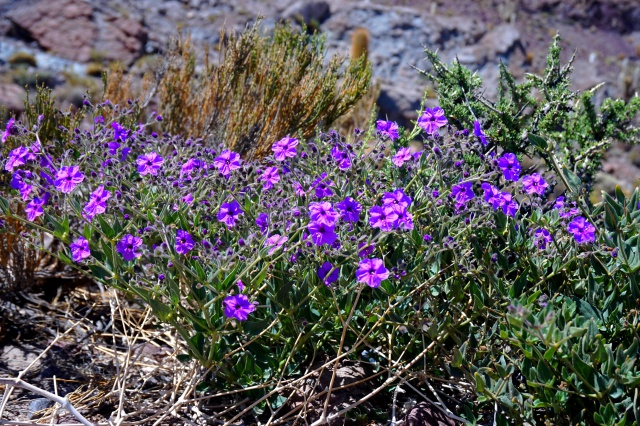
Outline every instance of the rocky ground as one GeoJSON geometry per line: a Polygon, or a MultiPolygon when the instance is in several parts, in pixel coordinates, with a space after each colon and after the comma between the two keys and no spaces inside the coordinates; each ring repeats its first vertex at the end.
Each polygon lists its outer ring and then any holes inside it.
{"type": "MultiPolygon", "coordinates": [[[[437,49],[444,60],[451,61],[456,57],[484,77],[488,99],[495,95],[499,61],[505,62],[516,76],[521,77],[528,72],[539,72],[544,68],[547,48],[557,30],[564,40],[566,61],[575,51],[574,89],[583,90],[605,82],[598,96],[631,97],[640,85],[640,5],[636,0],[569,1],[547,0],[336,0],[314,1],[277,0],[102,0],[0,0],[0,102],[12,110],[20,111],[24,84],[33,87],[37,81],[52,86],[60,100],[78,104],[87,87],[95,93],[100,92],[99,73],[109,62],[120,61],[134,69],[144,69],[151,58],[161,52],[178,27],[188,31],[197,44],[217,45],[221,28],[238,31],[262,14],[266,29],[279,20],[304,21],[326,32],[330,53],[349,53],[351,34],[356,27],[366,27],[371,35],[369,48],[375,77],[381,81],[380,109],[382,115],[406,124],[414,118],[428,82],[411,67],[429,69],[422,49],[437,49]]],[[[640,180],[640,148],[617,147],[607,160],[599,181],[607,191],[618,182],[629,192],[640,180]]]]}

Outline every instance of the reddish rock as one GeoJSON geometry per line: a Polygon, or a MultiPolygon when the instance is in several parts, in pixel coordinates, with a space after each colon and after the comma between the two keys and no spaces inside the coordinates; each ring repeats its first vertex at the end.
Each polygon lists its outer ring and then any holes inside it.
{"type": "Polygon", "coordinates": [[[455,426],[456,422],[449,418],[440,410],[432,404],[425,402],[420,402],[408,412],[405,418],[405,426],[455,426]]]}
{"type": "Polygon", "coordinates": [[[84,0],[48,0],[39,2],[34,5],[26,5],[12,10],[7,16],[18,29],[34,40],[45,49],[53,52],[65,58],[80,61],[89,61],[91,48],[97,32],[96,26],[92,19],[93,12],[91,6],[84,0]]]}
{"type": "Polygon", "coordinates": [[[95,20],[98,27],[98,34],[97,39],[93,47],[94,51],[98,52],[103,59],[110,61],[118,60],[130,65],[142,54],[147,35],[145,30],[140,22],[120,16],[114,15],[97,15],[95,20]]]}
{"type": "Polygon", "coordinates": [[[141,55],[147,38],[145,30],[140,22],[114,14],[105,13],[100,10],[93,10],[91,4],[85,0],[42,0],[32,5],[26,5],[16,8],[7,15],[17,29],[34,40],[43,48],[67,59],[83,62],[90,61],[93,51],[103,59],[109,61],[119,60],[130,65],[141,55]]]}
{"type": "Polygon", "coordinates": [[[0,106],[3,106],[9,111],[17,113],[20,113],[24,111],[24,106],[23,102],[25,97],[25,93],[24,89],[20,86],[16,84],[12,83],[0,83],[0,106]]]}

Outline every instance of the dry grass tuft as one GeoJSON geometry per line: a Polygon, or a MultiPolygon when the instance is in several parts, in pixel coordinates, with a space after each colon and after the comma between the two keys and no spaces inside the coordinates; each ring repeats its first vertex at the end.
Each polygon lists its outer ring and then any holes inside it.
{"type": "MultiPolygon", "coordinates": [[[[273,143],[286,135],[310,137],[318,126],[328,126],[348,111],[368,92],[372,70],[364,57],[345,65],[345,57],[334,56],[325,64],[324,38],[319,35],[308,35],[304,30],[300,33],[285,25],[276,26],[272,36],[261,35],[258,22],[241,34],[222,35],[219,47],[219,62],[216,66],[209,62],[209,52],[205,48],[204,69],[196,67],[196,53],[189,37],[177,37],[167,49],[165,64],[156,74],[164,130],[176,134],[223,140],[228,148],[240,153],[246,158],[261,158],[268,154],[273,143]]],[[[107,98],[115,103],[135,97],[122,73],[112,73],[107,84],[107,98]]]]}

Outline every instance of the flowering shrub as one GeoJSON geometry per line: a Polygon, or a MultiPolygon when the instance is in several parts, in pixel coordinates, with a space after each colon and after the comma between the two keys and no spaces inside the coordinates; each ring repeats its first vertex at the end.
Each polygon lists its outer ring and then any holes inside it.
{"type": "MultiPolygon", "coordinates": [[[[628,198],[619,191],[594,208],[583,200],[580,177],[553,160],[545,172],[523,170],[515,153],[498,151],[491,125],[480,123],[471,130],[456,127],[444,108],[427,109],[411,131],[380,121],[373,130],[377,148],[365,155],[368,140],[359,131],[353,141],[331,131],[304,142],[288,136],[272,143],[272,155],[251,163],[221,146],[145,130],[157,117],[149,117],[148,123],[127,127],[127,110],[110,122],[97,119],[108,104],[92,106],[95,125],[87,131],[73,130],[67,151],[50,155],[37,127],[28,128],[16,123],[15,145],[0,162],[0,168],[13,175],[11,191],[3,191],[0,203],[3,215],[26,224],[36,233],[47,229],[66,246],[57,255],[70,265],[149,304],[158,319],[173,326],[185,341],[190,356],[211,369],[210,389],[247,392],[256,416],[268,407],[272,414],[294,397],[308,368],[318,362],[336,365],[349,361],[369,364],[374,371],[366,377],[380,393],[403,380],[428,393],[427,380],[457,383],[458,400],[474,395],[471,402],[460,402],[458,414],[475,423],[497,418],[499,424],[632,424],[638,420],[640,378],[637,306],[640,302],[639,273],[640,189],[628,198]],[[405,145],[418,136],[424,140],[424,151],[411,153],[405,145]],[[568,189],[562,199],[550,196],[559,179],[568,189]],[[388,143],[393,144],[391,159],[382,154],[388,143]]],[[[555,159],[551,141],[531,134],[526,140],[555,159]]]]}

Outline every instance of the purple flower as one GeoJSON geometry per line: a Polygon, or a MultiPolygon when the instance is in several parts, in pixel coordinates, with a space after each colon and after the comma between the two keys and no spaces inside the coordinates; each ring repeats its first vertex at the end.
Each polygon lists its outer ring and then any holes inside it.
{"type": "Polygon", "coordinates": [[[70,166],[68,167],[61,167],[58,171],[56,175],[55,185],[56,189],[64,193],[69,193],[80,183],[84,180],[84,176],[79,170],[79,166],[70,166]]]}
{"type": "Polygon", "coordinates": [[[371,242],[372,243],[367,244],[367,242],[362,242],[358,244],[358,251],[359,249],[358,256],[361,258],[367,257],[373,253],[375,249],[375,243],[371,242]]]}
{"type": "Polygon", "coordinates": [[[310,216],[312,221],[325,224],[331,227],[334,226],[339,216],[339,213],[337,213],[329,202],[313,202],[309,204],[310,216]]]}
{"type": "Polygon", "coordinates": [[[224,315],[229,318],[234,318],[240,321],[244,321],[248,319],[249,314],[255,311],[255,304],[250,303],[246,295],[242,294],[227,296],[223,301],[224,315]]]}
{"type": "Polygon", "coordinates": [[[402,230],[413,230],[414,226],[412,218],[412,213],[408,212],[406,208],[399,205],[393,206],[399,218],[394,222],[394,227],[398,228],[402,230]]]}
{"type": "Polygon", "coordinates": [[[456,201],[457,204],[464,204],[475,197],[472,187],[473,186],[472,182],[465,182],[453,186],[451,192],[452,195],[456,201]]]}
{"type": "Polygon", "coordinates": [[[491,204],[494,210],[498,209],[501,206],[502,202],[501,194],[498,188],[484,181],[481,186],[484,191],[484,200],[491,204]]]}
{"type": "Polygon", "coordinates": [[[325,262],[318,268],[317,273],[318,277],[322,280],[326,286],[328,286],[339,279],[339,268],[335,269],[329,274],[333,267],[329,261],[325,262]]]}
{"type": "Polygon", "coordinates": [[[26,201],[31,193],[33,189],[33,186],[25,183],[19,188],[19,191],[24,202],[25,201],[26,201]]]}
{"type": "Polygon", "coordinates": [[[296,156],[297,153],[296,148],[299,143],[298,139],[292,138],[288,136],[284,138],[273,144],[272,148],[276,160],[282,162],[288,157],[292,158],[296,156]]]}
{"type": "Polygon", "coordinates": [[[23,201],[26,201],[33,189],[32,185],[28,184],[23,180],[26,178],[30,179],[34,176],[30,171],[18,170],[13,174],[11,182],[11,188],[18,189],[22,197],[23,201]]]}
{"type": "Polygon", "coordinates": [[[102,202],[94,201],[96,200],[90,200],[85,206],[83,210],[83,215],[87,220],[91,222],[91,221],[96,215],[104,213],[106,210],[106,201],[102,202]]]}
{"type": "Polygon", "coordinates": [[[265,246],[270,247],[271,247],[268,252],[269,255],[273,254],[276,250],[280,248],[287,240],[288,242],[288,237],[279,235],[280,234],[275,234],[267,238],[265,242],[265,246]]]}
{"type": "Polygon", "coordinates": [[[565,198],[564,196],[559,196],[556,200],[554,204],[554,209],[560,210],[559,217],[564,218],[569,218],[576,215],[580,213],[580,209],[573,207],[567,207],[564,202],[565,198]]]}
{"type": "Polygon", "coordinates": [[[433,239],[431,235],[427,234],[426,233],[423,237],[423,240],[426,242],[431,242],[433,239]]]}
{"type": "Polygon", "coordinates": [[[72,254],[72,258],[74,262],[79,262],[87,258],[91,255],[88,241],[83,237],[79,237],[73,241],[70,245],[70,249],[72,254]]]}
{"type": "Polygon", "coordinates": [[[267,229],[269,221],[268,220],[268,216],[266,213],[262,212],[257,217],[255,221],[256,224],[259,228],[262,233],[265,233],[267,229]]]}
{"type": "Polygon", "coordinates": [[[402,189],[398,188],[392,192],[388,192],[384,194],[382,198],[382,202],[383,206],[388,205],[395,205],[400,206],[406,209],[411,205],[412,201],[410,197],[406,195],[402,189]]]}
{"type": "Polygon", "coordinates": [[[113,121],[112,126],[114,130],[114,137],[116,140],[118,139],[124,142],[128,138],[129,134],[129,130],[122,127],[119,123],[114,122],[113,121]]]}
{"type": "Polygon", "coordinates": [[[235,226],[239,216],[244,214],[237,200],[234,200],[229,203],[223,203],[220,207],[217,216],[218,221],[222,222],[226,224],[228,228],[235,226]]]}
{"type": "Polygon", "coordinates": [[[34,197],[34,199],[28,203],[25,209],[25,213],[27,213],[27,219],[30,221],[34,221],[38,217],[43,215],[43,207],[46,202],[46,199],[37,197],[34,197]]]}
{"type": "Polygon", "coordinates": [[[121,145],[117,142],[113,141],[108,143],[109,155],[115,155],[120,147],[121,145]]]}
{"type": "Polygon", "coordinates": [[[338,168],[341,170],[348,170],[351,166],[351,162],[350,157],[348,152],[339,150],[337,146],[334,146],[331,151],[332,158],[338,163],[338,168]]]}
{"type": "Polygon", "coordinates": [[[401,167],[405,162],[410,160],[412,159],[412,155],[409,148],[402,148],[398,150],[398,152],[392,157],[392,161],[397,167],[401,167]]]}
{"type": "Polygon", "coordinates": [[[342,219],[347,222],[358,222],[360,218],[359,216],[362,209],[361,205],[351,197],[346,197],[344,200],[336,204],[336,208],[342,212],[342,219]]]}
{"type": "Polygon", "coordinates": [[[502,169],[505,180],[518,181],[521,170],[521,166],[516,157],[514,153],[506,153],[502,155],[498,161],[498,166],[502,169]]]}
{"type": "Polygon", "coordinates": [[[478,137],[483,145],[486,146],[487,144],[486,136],[485,135],[481,128],[480,122],[476,119],[474,122],[474,135],[478,137]]]}
{"type": "Polygon", "coordinates": [[[105,190],[104,185],[100,185],[90,196],[90,201],[95,201],[99,203],[105,203],[111,196],[111,192],[107,190],[105,190]]]}
{"type": "Polygon", "coordinates": [[[263,188],[265,190],[272,189],[275,183],[279,182],[280,178],[278,172],[278,167],[267,167],[260,177],[260,181],[264,181],[263,188]]]}
{"type": "Polygon", "coordinates": [[[295,192],[296,196],[300,197],[304,197],[306,194],[303,187],[300,183],[296,181],[294,184],[295,192]]]}
{"type": "Polygon", "coordinates": [[[438,107],[436,107],[429,109],[428,107],[418,119],[418,126],[425,130],[426,133],[431,135],[436,133],[440,127],[445,126],[448,122],[447,118],[444,116],[444,112],[442,108],[438,107]]]}
{"type": "Polygon", "coordinates": [[[320,177],[316,178],[312,184],[315,190],[315,194],[317,198],[321,199],[325,197],[329,197],[334,194],[330,188],[336,185],[333,182],[327,179],[327,173],[323,172],[320,177]]]}
{"type": "Polygon", "coordinates": [[[395,223],[398,219],[398,215],[393,206],[389,205],[384,207],[376,206],[372,207],[369,211],[369,224],[374,228],[379,228],[383,231],[388,232],[392,230],[395,223]]]}
{"type": "Polygon", "coordinates": [[[519,207],[516,201],[513,199],[511,194],[507,192],[502,192],[500,196],[500,205],[505,215],[514,217],[519,207]]]}
{"type": "Polygon", "coordinates": [[[545,249],[547,245],[551,243],[552,242],[552,238],[548,230],[547,230],[543,228],[539,228],[534,232],[534,236],[535,244],[539,249],[545,249]]]}
{"type": "Polygon", "coordinates": [[[193,203],[194,199],[192,192],[181,198],[183,203],[190,205],[193,203]]]}
{"type": "Polygon", "coordinates": [[[6,125],[5,130],[3,134],[1,139],[2,143],[6,143],[6,142],[8,138],[12,133],[15,121],[13,117],[8,120],[8,121],[6,125]]]}
{"type": "Polygon", "coordinates": [[[325,244],[330,245],[334,243],[337,239],[337,235],[334,231],[334,227],[327,225],[323,223],[311,222],[308,227],[308,230],[311,235],[312,242],[318,246],[325,244]]]}
{"type": "Polygon", "coordinates": [[[155,176],[160,168],[164,162],[164,159],[155,152],[152,152],[145,155],[140,155],[136,161],[138,165],[137,169],[138,173],[142,176],[149,174],[155,176]]]}
{"type": "Polygon", "coordinates": [[[384,263],[381,259],[375,258],[373,259],[362,259],[359,263],[356,273],[357,282],[362,282],[373,288],[379,287],[382,281],[387,279],[389,275],[389,271],[385,268],[384,263]]]}
{"type": "Polygon", "coordinates": [[[191,158],[185,162],[181,167],[181,174],[188,174],[190,175],[194,169],[198,169],[203,167],[205,163],[201,160],[195,158],[191,158]]]}
{"type": "Polygon", "coordinates": [[[27,148],[23,146],[13,149],[9,154],[7,161],[5,165],[5,170],[12,172],[14,168],[18,167],[25,164],[29,161],[35,160],[36,156],[27,148]]]}
{"type": "Polygon", "coordinates": [[[544,179],[537,173],[533,173],[533,174],[523,177],[522,181],[524,189],[527,194],[534,194],[543,195],[548,185],[544,179]]]}
{"type": "Polygon", "coordinates": [[[215,158],[213,164],[218,170],[225,178],[229,178],[232,171],[240,168],[240,155],[236,153],[229,150],[224,150],[219,156],[215,158]]]}
{"type": "Polygon", "coordinates": [[[590,223],[582,216],[577,216],[568,224],[567,228],[568,232],[572,234],[578,244],[594,242],[595,240],[595,227],[590,223]]]}
{"type": "Polygon", "coordinates": [[[131,234],[125,234],[122,238],[116,245],[117,252],[120,253],[125,261],[129,261],[133,260],[142,256],[141,250],[143,243],[142,239],[131,234]]]}
{"type": "Polygon", "coordinates": [[[192,237],[189,233],[181,229],[177,231],[175,249],[178,254],[186,254],[194,248],[195,242],[192,237]]]}
{"type": "Polygon", "coordinates": [[[376,125],[377,130],[381,135],[389,137],[393,141],[399,138],[398,127],[397,123],[390,121],[377,120],[376,125]]]}
{"type": "Polygon", "coordinates": [[[237,284],[239,290],[242,291],[243,291],[245,287],[244,283],[240,280],[238,280],[236,284],[237,284]]]}

